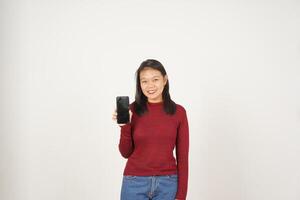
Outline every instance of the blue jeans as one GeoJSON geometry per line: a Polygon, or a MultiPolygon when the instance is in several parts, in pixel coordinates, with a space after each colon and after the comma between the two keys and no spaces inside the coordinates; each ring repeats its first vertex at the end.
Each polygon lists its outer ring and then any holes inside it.
{"type": "Polygon", "coordinates": [[[177,190],[178,174],[172,175],[150,176],[140,176],[124,175],[123,177],[121,193],[121,200],[150,200],[148,199],[155,200],[175,200],[176,192],[177,194],[177,190]]]}

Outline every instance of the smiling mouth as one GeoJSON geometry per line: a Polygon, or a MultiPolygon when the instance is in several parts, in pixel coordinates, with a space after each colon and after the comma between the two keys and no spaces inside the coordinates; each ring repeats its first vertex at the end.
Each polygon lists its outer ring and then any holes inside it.
{"type": "Polygon", "coordinates": [[[146,92],[149,94],[153,94],[157,91],[155,90],[150,90],[146,92]]]}

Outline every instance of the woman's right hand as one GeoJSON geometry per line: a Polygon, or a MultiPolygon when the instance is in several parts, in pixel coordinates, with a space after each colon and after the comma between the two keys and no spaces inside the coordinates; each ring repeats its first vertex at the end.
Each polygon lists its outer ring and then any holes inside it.
{"type": "MultiPolygon", "coordinates": [[[[116,108],[112,115],[112,120],[117,122],[117,115],[116,108]]],[[[132,112],[129,108],[129,122],[128,123],[132,122],[131,121],[132,116],[132,112]]],[[[123,126],[127,124],[118,124],[119,126],[123,126]]]]}

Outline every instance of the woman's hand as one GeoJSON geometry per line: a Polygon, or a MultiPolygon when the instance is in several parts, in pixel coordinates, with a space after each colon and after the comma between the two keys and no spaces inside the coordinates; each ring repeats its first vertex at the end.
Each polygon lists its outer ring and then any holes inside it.
{"type": "MultiPolygon", "coordinates": [[[[117,115],[116,108],[112,115],[112,120],[117,122],[117,115]]],[[[130,114],[129,119],[129,124],[131,122],[132,114],[132,112],[129,108],[129,116],[130,114]]],[[[118,124],[119,126],[123,126],[127,124],[118,124]]]]}

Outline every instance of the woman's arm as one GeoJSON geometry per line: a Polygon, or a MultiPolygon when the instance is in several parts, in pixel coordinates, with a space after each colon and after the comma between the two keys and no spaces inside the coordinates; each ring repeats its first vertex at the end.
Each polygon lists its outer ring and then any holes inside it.
{"type": "MultiPolygon", "coordinates": [[[[131,125],[132,116],[133,114],[131,110],[132,109],[131,106],[133,105],[130,105],[130,109],[129,112],[130,116],[129,123],[125,124],[118,124],[121,129],[120,131],[121,133],[119,143],[119,150],[121,154],[124,158],[127,158],[132,154],[134,147],[133,143],[134,144],[131,132],[132,132],[131,125]]],[[[117,114],[116,109],[113,113],[112,117],[113,121],[117,122],[117,114]]]]}
{"type": "Polygon", "coordinates": [[[121,154],[124,158],[129,158],[132,153],[134,149],[134,145],[132,136],[131,131],[131,126],[128,122],[128,124],[121,126],[121,132],[119,144],[119,150],[121,154]]]}
{"type": "Polygon", "coordinates": [[[189,152],[189,128],[188,121],[185,109],[182,106],[183,110],[179,126],[177,131],[176,148],[177,170],[178,168],[178,187],[176,197],[176,199],[184,200],[186,199],[188,184],[188,172],[189,152]]]}

